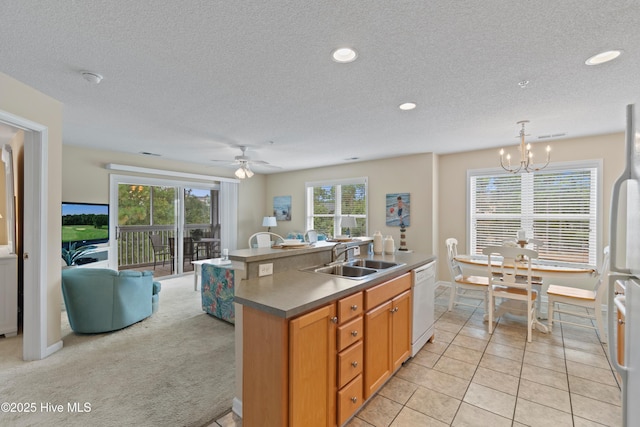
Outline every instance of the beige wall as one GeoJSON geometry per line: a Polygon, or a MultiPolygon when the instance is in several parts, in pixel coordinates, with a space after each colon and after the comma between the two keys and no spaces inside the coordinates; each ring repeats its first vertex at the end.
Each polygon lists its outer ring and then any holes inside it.
{"type": "MultiPolygon", "coordinates": [[[[46,207],[48,212],[48,217],[46,233],[47,237],[47,262],[48,270],[43,274],[47,282],[47,345],[53,345],[61,339],[60,326],[60,306],[61,302],[60,281],[60,238],[61,232],[60,211],[61,193],[60,188],[61,176],[62,128],[62,104],[55,100],[43,94],[4,74],[0,73],[0,109],[19,117],[29,120],[47,127],[48,133],[47,150],[48,160],[46,180],[48,184],[48,203],[46,207]]],[[[14,153],[14,157],[18,157],[18,153],[14,153]]]]}
{"type": "MultiPolygon", "coordinates": [[[[235,178],[233,169],[223,168],[216,168],[190,163],[178,162],[161,158],[107,151],[95,150],[68,145],[63,145],[62,178],[62,200],[72,202],[109,203],[109,177],[112,172],[118,175],[128,175],[124,172],[107,170],[105,166],[110,163],[187,173],[192,173],[222,177],[235,178]]],[[[254,232],[259,231],[259,227],[253,225],[258,214],[262,219],[261,209],[256,209],[256,206],[263,206],[265,202],[264,196],[265,176],[257,174],[250,179],[241,181],[239,188],[239,216],[238,220],[239,230],[238,243],[239,247],[244,247],[249,236],[254,232]]],[[[190,180],[179,178],[182,182],[190,180]]],[[[167,179],[166,175],[159,178],[167,179]]]]}
{"type": "MultiPolygon", "coordinates": [[[[490,149],[439,156],[439,183],[438,214],[440,219],[437,234],[440,236],[437,247],[439,258],[439,280],[450,281],[449,272],[445,261],[446,251],[444,242],[447,237],[454,237],[458,239],[460,253],[467,253],[466,212],[467,169],[473,169],[499,167],[498,149],[490,149]]],[[[609,209],[613,184],[623,171],[624,163],[624,133],[613,134],[553,141],[549,143],[552,147],[551,156],[552,162],[561,162],[602,159],[603,163],[603,196],[600,201],[603,215],[603,246],[608,244],[609,209]]],[[[543,152],[546,144],[534,144],[533,152],[543,152]]],[[[513,153],[517,151],[516,145],[507,148],[513,153]]]]}
{"type": "Polygon", "coordinates": [[[292,196],[292,221],[280,221],[272,231],[285,236],[292,231],[306,231],[305,182],[362,177],[368,177],[368,229],[370,235],[379,230],[384,235],[392,235],[398,247],[400,242],[400,232],[398,227],[389,227],[385,225],[386,206],[386,193],[410,193],[411,201],[411,212],[410,225],[407,229],[406,235],[407,247],[412,250],[429,254],[434,251],[434,236],[432,224],[435,206],[434,197],[435,192],[434,183],[438,181],[435,175],[437,158],[432,154],[422,154],[372,161],[351,163],[343,165],[267,175],[266,202],[262,213],[254,220],[260,230],[262,216],[272,212],[274,196],[292,196]]]}

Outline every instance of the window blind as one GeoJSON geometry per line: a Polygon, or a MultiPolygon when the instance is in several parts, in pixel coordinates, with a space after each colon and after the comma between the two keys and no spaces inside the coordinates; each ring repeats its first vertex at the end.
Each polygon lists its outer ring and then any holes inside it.
{"type": "Polygon", "coordinates": [[[306,183],[307,191],[307,229],[314,229],[329,236],[341,235],[346,233],[346,228],[341,227],[341,216],[349,215],[356,218],[357,227],[351,227],[351,234],[357,236],[367,235],[367,216],[368,212],[367,197],[367,178],[352,178],[350,179],[314,182],[306,183]]]}
{"type": "Polygon", "coordinates": [[[503,244],[505,240],[515,238],[519,229],[525,230],[528,237],[541,240],[543,244],[538,249],[540,259],[565,263],[597,266],[597,242],[599,217],[597,208],[599,163],[592,162],[588,164],[514,175],[491,171],[469,171],[469,184],[470,253],[481,254],[484,247],[503,244]]]}

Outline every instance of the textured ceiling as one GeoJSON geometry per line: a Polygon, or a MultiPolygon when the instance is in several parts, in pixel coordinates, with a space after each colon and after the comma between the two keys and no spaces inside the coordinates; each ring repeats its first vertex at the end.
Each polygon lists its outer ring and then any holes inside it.
{"type": "Polygon", "coordinates": [[[250,146],[247,155],[283,167],[279,169],[253,167],[263,173],[346,163],[346,158],[372,159],[427,152],[446,153],[517,144],[518,120],[530,120],[528,141],[535,142],[540,136],[565,133],[566,138],[623,131],[626,104],[637,102],[640,95],[640,1],[551,0],[529,1],[383,1],[323,0],[303,2],[274,0],[222,1],[203,0],[143,1],[0,0],[0,70],[64,103],[63,142],[67,144],[134,153],[151,152],[168,159],[215,165],[212,159],[234,159],[241,145],[250,146]],[[583,64],[589,56],[611,48],[625,51],[618,60],[592,68],[583,64]],[[347,45],[357,49],[359,56],[355,63],[341,65],[330,60],[331,50],[347,45]],[[80,76],[81,69],[104,75],[100,85],[91,85],[80,76]],[[414,111],[401,112],[396,106],[409,100],[419,104],[414,111]],[[524,90],[517,84],[525,79],[530,82],[524,90]]]}

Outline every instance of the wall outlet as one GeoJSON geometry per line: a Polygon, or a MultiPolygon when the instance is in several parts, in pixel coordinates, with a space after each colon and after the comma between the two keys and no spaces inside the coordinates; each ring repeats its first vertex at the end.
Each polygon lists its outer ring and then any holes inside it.
{"type": "Polygon", "coordinates": [[[260,277],[273,274],[273,263],[268,263],[264,264],[259,264],[259,269],[258,273],[259,277],[260,277]]]}
{"type": "Polygon", "coordinates": [[[360,246],[355,246],[353,250],[353,254],[355,258],[356,257],[360,255],[360,246]]]}

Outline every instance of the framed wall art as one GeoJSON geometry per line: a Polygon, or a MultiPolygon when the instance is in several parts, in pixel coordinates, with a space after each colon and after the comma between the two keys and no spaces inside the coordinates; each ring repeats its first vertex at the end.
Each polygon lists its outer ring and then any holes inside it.
{"type": "Polygon", "coordinates": [[[410,193],[392,193],[386,195],[386,225],[391,226],[408,227],[410,224],[410,193]]]}
{"type": "Polygon", "coordinates": [[[291,196],[275,196],[273,204],[273,216],[275,216],[277,221],[291,221],[291,196]]]}

